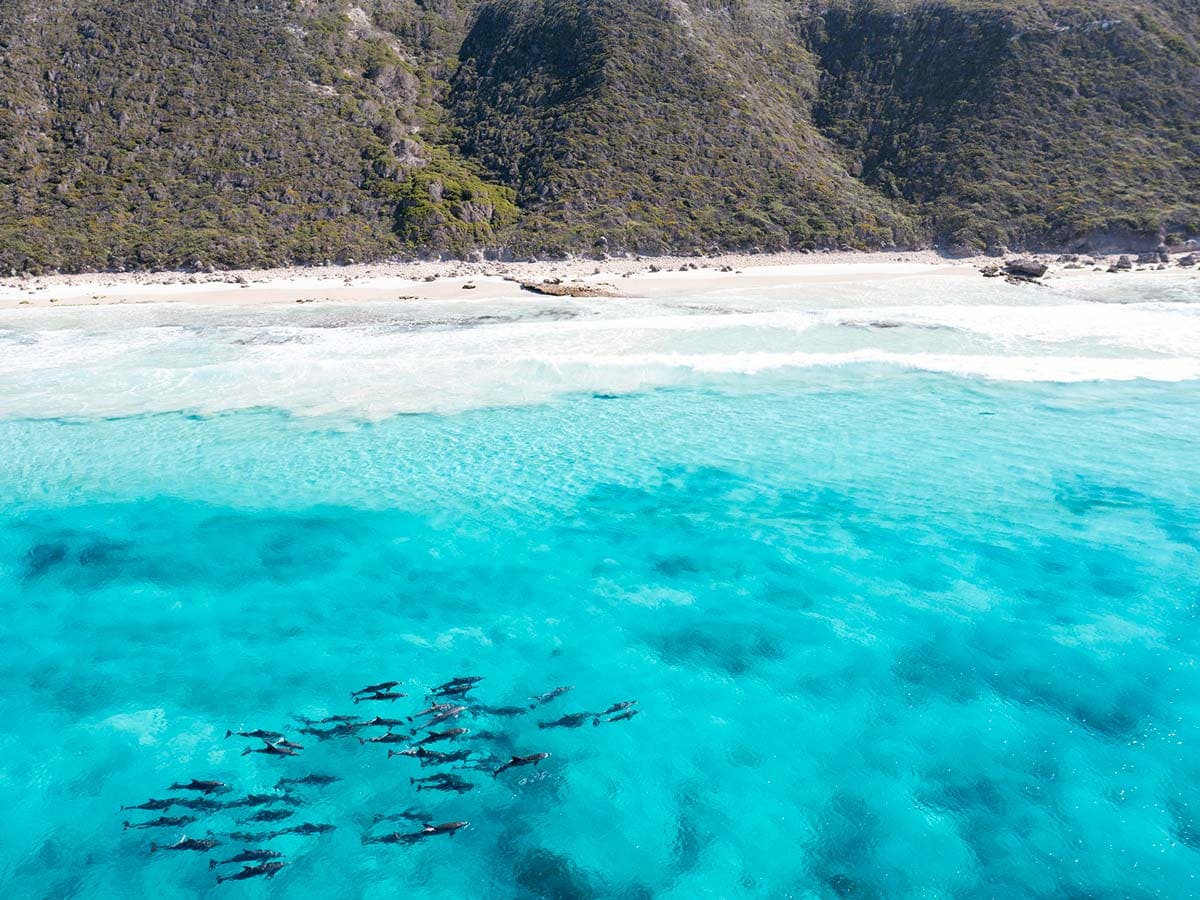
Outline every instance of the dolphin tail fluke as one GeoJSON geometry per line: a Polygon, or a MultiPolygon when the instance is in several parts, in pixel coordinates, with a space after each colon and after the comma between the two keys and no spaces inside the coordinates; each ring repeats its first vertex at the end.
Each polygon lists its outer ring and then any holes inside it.
{"type": "Polygon", "coordinates": [[[215,869],[219,863],[214,859],[209,859],[209,870],[211,871],[215,869]]]}
{"type": "Polygon", "coordinates": [[[250,754],[252,752],[252,748],[248,747],[244,748],[241,754],[243,756],[250,754]]]}
{"type": "Polygon", "coordinates": [[[365,740],[360,737],[356,738],[359,740],[360,745],[365,745],[365,740]]]}
{"type": "Polygon", "coordinates": [[[130,828],[130,822],[127,820],[123,822],[123,830],[126,830],[130,828]]]}
{"type": "Polygon", "coordinates": [[[594,727],[596,727],[600,724],[600,720],[599,717],[595,717],[597,718],[593,718],[593,722],[592,723],[594,727]]]}
{"type": "Polygon", "coordinates": [[[232,731],[227,729],[225,736],[226,740],[227,739],[233,735],[232,731]]]}
{"type": "Polygon", "coordinates": [[[150,852],[153,853],[157,851],[158,847],[157,843],[152,841],[150,849],[150,852]]]}

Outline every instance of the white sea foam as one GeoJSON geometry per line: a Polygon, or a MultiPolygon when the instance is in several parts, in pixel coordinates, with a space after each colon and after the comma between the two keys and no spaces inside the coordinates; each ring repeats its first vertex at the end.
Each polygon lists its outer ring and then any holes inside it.
{"type": "Polygon", "coordinates": [[[901,287],[745,288],[651,300],[570,301],[525,298],[476,304],[401,303],[298,309],[219,310],[175,305],[129,309],[49,310],[0,317],[0,417],[97,417],[180,411],[208,414],[257,407],[281,408],[295,414],[379,418],[407,412],[449,412],[489,406],[537,403],[577,392],[623,393],[674,385],[713,384],[737,376],[832,368],[879,367],[1002,381],[1200,380],[1200,307],[1186,291],[1167,299],[1141,293],[1128,303],[1110,287],[1109,294],[1014,290],[985,282],[940,278],[936,283],[910,279],[901,287]]]}

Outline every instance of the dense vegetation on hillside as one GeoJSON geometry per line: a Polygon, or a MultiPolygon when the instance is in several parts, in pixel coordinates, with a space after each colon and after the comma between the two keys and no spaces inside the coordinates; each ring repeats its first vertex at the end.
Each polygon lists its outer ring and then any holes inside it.
{"type": "Polygon", "coordinates": [[[942,245],[966,252],[1000,244],[1020,246],[1200,233],[1200,5],[1192,0],[731,0],[27,0],[0,5],[0,267],[22,270],[237,266],[494,249],[532,253],[709,248],[942,245]]]}
{"type": "Polygon", "coordinates": [[[864,3],[835,6],[805,24],[823,76],[814,121],[848,151],[852,171],[881,194],[909,203],[934,234],[963,250],[1002,244],[1066,243],[1085,235],[1128,243],[1133,236],[1200,231],[1200,3],[1190,0],[1139,3],[1126,0],[1059,0],[1038,3],[1007,0],[952,3],[864,3]]]}

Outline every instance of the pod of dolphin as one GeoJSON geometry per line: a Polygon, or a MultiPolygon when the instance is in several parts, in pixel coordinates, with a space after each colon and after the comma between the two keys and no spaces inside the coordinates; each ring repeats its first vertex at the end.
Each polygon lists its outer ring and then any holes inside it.
{"type": "MultiPolygon", "coordinates": [[[[427,707],[401,718],[332,715],[317,719],[294,717],[302,724],[295,732],[321,741],[354,737],[361,746],[388,745],[387,758],[414,758],[422,770],[433,766],[442,770],[408,779],[413,790],[467,794],[477,785],[454,770],[487,773],[494,779],[514,768],[537,766],[551,754],[543,751],[503,756],[470,748],[433,749],[465,739],[491,743],[506,742],[506,735],[484,730],[466,739],[471,730],[456,723],[464,717],[508,718],[528,714],[574,690],[574,686],[558,686],[519,706],[491,706],[475,701],[473,695],[484,676],[468,675],[455,677],[426,692],[427,707]]],[[[323,787],[341,780],[337,775],[315,773],[278,779],[273,793],[251,794],[232,800],[217,799],[233,791],[230,785],[214,779],[194,779],[169,785],[170,796],[121,807],[121,811],[138,810],[169,813],[176,808],[187,811],[179,815],[164,815],[141,822],[123,821],[124,830],[186,829],[201,817],[221,811],[245,809],[248,813],[236,822],[249,827],[271,825],[290,819],[306,801],[298,790],[323,787]]],[[[172,844],[150,843],[150,853],[162,851],[207,853],[226,843],[222,838],[241,844],[262,844],[285,835],[322,835],[336,830],[333,824],[305,822],[258,831],[233,831],[221,836],[209,830],[203,838],[189,838],[185,832],[172,844]]],[[[286,864],[282,853],[266,848],[246,846],[225,858],[209,857],[209,871],[217,871],[217,883],[257,878],[272,879],[286,864]]],[[[373,822],[405,822],[420,825],[416,830],[364,835],[362,843],[412,845],[439,835],[451,836],[470,825],[469,821],[430,822],[425,812],[409,809],[399,813],[374,815],[373,822]]],[[[283,731],[260,729],[234,731],[227,730],[224,738],[241,737],[255,742],[243,748],[242,755],[258,754],[283,760],[300,756],[305,745],[289,739],[283,731]]],[[[554,720],[537,722],[539,729],[576,728],[590,721],[594,726],[631,720],[638,714],[637,700],[615,702],[602,711],[568,713],[554,720]]],[[[403,682],[392,680],[371,684],[350,693],[353,704],[394,702],[409,696],[397,689],[403,682]]]]}

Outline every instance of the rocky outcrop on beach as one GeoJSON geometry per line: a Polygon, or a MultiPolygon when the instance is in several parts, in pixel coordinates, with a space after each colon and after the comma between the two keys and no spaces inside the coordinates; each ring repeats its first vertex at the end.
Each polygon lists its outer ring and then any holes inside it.
{"type": "Polygon", "coordinates": [[[1049,268],[1047,264],[1034,259],[1024,258],[1006,261],[1004,268],[1004,273],[1011,277],[1027,280],[1035,280],[1044,276],[1049,268]]]}
{"type": "Polygon", "coordinates": [[[618,296],[617,292],[609,286],[589,284],[580,282],[571,282],[565,283],[558,279],[548,279],[541,282],[524,281],[520,283],[521,290],[547,296],[566,297],[611,297],[618,296]]]}

